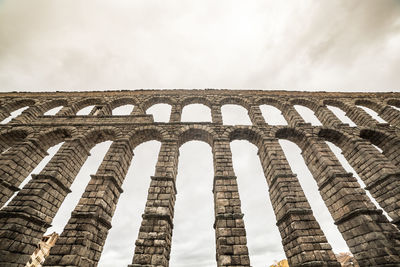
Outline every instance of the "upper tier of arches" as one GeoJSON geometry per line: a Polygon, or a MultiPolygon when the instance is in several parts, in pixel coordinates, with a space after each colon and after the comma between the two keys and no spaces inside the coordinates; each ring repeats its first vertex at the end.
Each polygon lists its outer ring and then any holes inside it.
{"type": "Polygon", "coordinates": [[[154,96],[132,97],[106,97],[102,98],[96,97],[81,98],[27,99],[3,99],[0,111],[0,118],[3,122],[14,111],[23,107],[29,107],[10,121],[24,123],[34,121],[41,116],[46,115],[49,110],[59,108],[59,110],[50,116],[75,116],[83,109],[91,107],[84,115],[95,116],[112,116],[114,110],[122,106],[131,105],[132,109],[124,115],[146,115],[147,110],[157,104],[166,104],[171,106],[171,110],[169,122],[181,122],[182,112],[185,107],[194,104],[202,104],[209,108],[212,118],[210,122],[223,124],[221,108],[225,105],[236,105],[246,110],[252,125],[268,124],[268,113],[259,111],[262,104],[274,107],[280,111],[285,121],[280,124],[294,126],[300,123],[309,123],[308,117],[301,114],[294,107],[300,106],[310,109],[322,126],[342,125],[351,121],[358,126],[375,126],[386,122],[392,126],[396,127],[400,126],[400,112],[398,108],[400,104],[400,99],[395,98],[383,99],[374,98],[370,99],[364,98],[309,98],[301,97],[297,98],[261,96],[222,96],[218,95],[200,96],[170,96],[156,95],[154,96]],[[340,109],[342,115],[333,112],[328,106],[340,109]],[[344,115],[348,118],[343,119],[344,115]]]}

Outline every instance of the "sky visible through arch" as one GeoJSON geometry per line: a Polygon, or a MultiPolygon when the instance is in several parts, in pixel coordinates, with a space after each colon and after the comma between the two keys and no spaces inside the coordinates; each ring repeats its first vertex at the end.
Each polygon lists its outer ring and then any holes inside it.
{"type": "MultiPolygon", "coordinates": [[[[88,1],[68,0],[1,0],[0,5],[0,92],[19,91],[66,91],[150,88],[221,88],[244,89],[248,88],[323,91],[399,91],[400,79],[398,72],[400,68],[400,0],[278,1],[244,1],[232,0],[210,1],[170,1],[92,0],[88,1]]],[[[284,257],[277,232],[272,226],[275,220],[266,191],[262,192],[263,179],[254,147],[243,140],[231,144],[245,216],[245,222],[254,229],[265,229],[264,233],[248,230],[250,255],[253,267],[264,266],[284,257]],[[260,191],[256,197],[250,197],[254,184],[260,191]],[[263,242],[272,235],[276,239],[274,243],[263,242]],[[261,213],[255,208],[261,205],[266,208],[261,213]],[[262,214],[256,220],[252,214],[262,214]]],[[[124,266],[130,263],[150,176],[154,174],[154,166],[159,148],[158,142],[149,142],[138,147],[124,187],[126,193],[121,198],[99,267],[124,266]],[[135,211],[126,211],[135,205],[135,211]]],[[[190,228],[190,220],[185,221],[185,200],[193,179],[201,179],[206,192],[198,197],[207,202],[211,190],[209,184],[213,172],[195,171],[198,166],[207,166],[212,158],[205,143],[190,142],[181,148],[180,169],[180,173],[188,173],[186,178],[179,175],[176,218],[182,221],[174,234],[179,242],[176,246],[188,249],[184,253],[172,252],[172,266],[215,266],[214,250],[201,250],[214,246],[212,226],[206,234],[190,228]],[[194,241],[186,244],[184,235],[191,235],[194,241]],[[199,151],[194,159],[188,151],[199,151]]],[[[105,148],[99,145],[98,157],[91,162],[80,180],[95,172],[105,148]]],[[[338,252],[346,249],[340,238],[329,240],[338,252]]],[[[204,210],[198,208],[200,218],[210,219],[209,206],[204,210]]],[[[166,115],[165,106],[148,111],[166,115]]],[[[318,203],[316,195],[307,195],[312,203],[318,203]]],[[[60,222],[54,229],[63,229],[60,222]]],[[[192,117],[200,114],[191,112],[192,117]]]]}

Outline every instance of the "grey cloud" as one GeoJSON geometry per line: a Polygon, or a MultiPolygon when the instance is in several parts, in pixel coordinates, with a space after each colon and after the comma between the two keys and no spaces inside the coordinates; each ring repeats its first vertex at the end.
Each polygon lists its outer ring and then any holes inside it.
{"type": "Polygon", "coordinates": [[[310,55],[313,60],[320,60],[326,57],[332,57],[341,58],[346,63],[351,62],[355,58],[364,55],[365,50],[374,49],[383,49],[387,41],[395,34],[399,34],[400,10],[400,2],[392,0],[376,1],[370,0],[359,2],[361,1],[333,1],[323,2],[317,12],[313,11],[314,20],[308,34],[305,35],[313,44],[309,50],[310,55]]]}
{"type": "Polygon", "coordinates": [[[256,1],[249,3],[238,1],[208,1],[184,3],[180,1],[87,1],[59,1],[39,0],[34,2],[26,0],[6,0],[0,3],[0,82],[2,90],[94,90],[128,88],[267,88],[343,90],[356,90],[360,88],[387,90],[398,87],[400,79],[395,70],[400,60],[396,48],[399,44],[398,32],[399,2],[394,0],[306,1],[256,1]]]}

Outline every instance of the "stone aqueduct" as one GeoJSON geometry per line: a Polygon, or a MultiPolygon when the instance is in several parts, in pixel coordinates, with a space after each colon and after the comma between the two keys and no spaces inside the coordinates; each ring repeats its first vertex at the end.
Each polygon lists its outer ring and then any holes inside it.
{"type": "Polygon", "coordinates": [[[330,245],[315,218],[296,176],[291,169],[277,140],[284,139],[294,142],[301,148],[303,157],[318,185],[320,193],[345,241],[361,266],[400,266],[400,111],[393,107],[400,107],[400,93],[347,93],[264,91],[194,90],[140,90],[136,91],[32,93],[0,93],[0,121],[9,116],[12,111],[25,106],[30,107],[9,123],[0,126],[0,200],[2,208],[0,212],[0,266],[24,266],[70,190],[70,186],[89,154],[90,149],[98,143],[109,139],[113,142],[96,173],[92,177],[44,266],[96,266],[101,254],[119,197],[122,192],[121,187],[133,156],[133,148],[146,141],[159,140],[161,144],[158,160],[149,190],[131,266],[168,266],[172,237],[177,168],[179,147],[187,141],[202,140],[212,147],[214,166],[214,196],[216,257],[218,266],[250,266],[245,228],[236,179],[232,165],[230,141],[240,139],[248,140],[257,146],[285,253],[291,266],[339,266],[330,245]],[[390,217],[391,222],[372,203],[351,173],[346,172],[327,145],[326,140],[336,144],[364,182],[370,193],[390,217]],[[222,125],[221,105],[237,104],[247,109],[252,125],[246,126],[222,125]],[[194,123],[181,123],[181,112],[184,105],[200,103],[211,108],[212,122],[194,123]],[[259,108],[263,104],[271,105],[281,110],[288,126],[273,126],[266,123],[259,108]],[[154,123],[152,115],[145,114],[147,109],[158,102],[172,105],[170,121],[166,123],[154,123]],[[19,188],[21,183],[45,156],[48,148],[64,141],[60,149],[39,174],[33,176],[23,188],[19,188]],[[312,109],[323,126],[313,126],[303,120],[293,105],[302,105],[312,109]],[[337,118],[326,105],[336,106],[358,125],[352,128],[337,118]],[[129,103],[135,106],[131,114],[126,116],[112,116],[112,109],[129,103]],[[387,123],[379,123],[357,105],[366,106],[377,112],[387,123]],[[96,105],[88,116],[76,116],[77,111],[88,105],[96,105]],[[64,106],[55,116],[43,116],[46,111],[57,106],[64,106]],[[3,206],[16,193],[7,206],[3,206]],[[383,150],[381,154],[373,145],[383,150]]]}

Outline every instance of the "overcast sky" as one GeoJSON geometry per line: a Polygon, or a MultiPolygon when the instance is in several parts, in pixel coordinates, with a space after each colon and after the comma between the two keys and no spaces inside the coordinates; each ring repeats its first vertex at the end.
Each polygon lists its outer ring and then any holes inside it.
{"type": "MultiPolygon", "coordinates": [[[[0,92],[14,91],[99,90],[153,88],[205,88],[313,90],[336,91],[399,91],[400,77],[400,0],[275,1],[269,0],[242,1],[228,0],[178,1],[86,0],[0,0],[0,92]]],[[[213,177],[211,149],[206,143],[190,142],[181,147],[180,152],[174,234],[170,266],[215,267],[215,248],[214,244],[212,182],[213,177]]],[[[285,257],[280,240],[256,148],[245,141],[236,141],[231,144],[247,231],[252,267],[266,266],[285,257]]],[[[127,266],[131,261],[148,189],[160,146],[158,142],[152,141],[135,148],[135,156],[123,187],[125,191],[120,199],[100,264],[101,267],[127,266]]],[[[346,247],[321,200],[312,177],[304,166],[297,147],[282,141],[293,171],[297,173],[315,214],[335,252],[347,251],[346,247]]],[[[72,187],[72,191],[53,223],[54,227],[50,230],[61,231],[92,174],[96,172],[109,143],[97,145],[72,187]]],[[[148,110],[160,116],[168,117],[168,108],[159,106],[148,110]]],[[[200,110],[193,110],[187,113],[189,122],[206,113],[200,110]]],[[[247,118],[239,119],[241,112],[230,112],[235,121],[245,125],[247,118]]],[[[224,114],[224,120],[229,117],[229,110],[224,114]]],[[[46,164],[44,160],[35,173],[46,164]]]]}
{"type": "Polygon", "coordinates": [[[349,90],[399,90],[400,77],[397,72],[400,68],[399,37],[400,0],[275,1],[271,0],[238,1],[232,0],[175,1],[89,0],[85,1],[73,0],[0,0],[0,90],[56,90],[159,88],[231,88],[349,90]]]}

